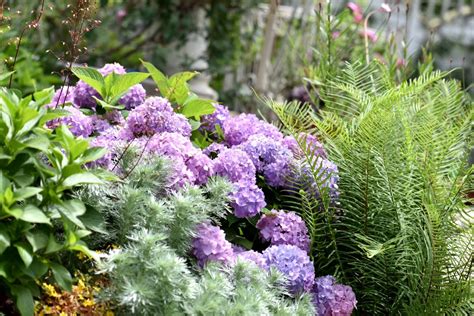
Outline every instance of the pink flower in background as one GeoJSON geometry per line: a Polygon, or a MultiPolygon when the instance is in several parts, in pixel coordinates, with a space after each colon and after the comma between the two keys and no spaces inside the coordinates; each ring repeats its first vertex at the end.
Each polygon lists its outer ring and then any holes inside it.
{"type": "Polygon", "coordinates": [[[341,33],[338,31],[334,31],[332,34],[332,38],[335,39],[339,38],[341,33]]]}
{"type": "Polygon", "coordinates": [[[380,6],[380,11],[383,12],[387,13],[391,13],[391,9],[389,5],[385,3],[382,3],[381,8],[380,6]]]}
{"type": "Polygon", "coordinates": [[[367,36],[368,38],[371,42],[376,42],[378,38],[378,37],[375,30],[370,28],[368,28],[364,30],[361,30],[359,34],[364,37],[367,36]]]}
{"type": "Polygon", "coordinates": [[[398,58],[396,63],[396,67],[398,68],[402,68],[406,66],[407,65],[407,61],[403,58],[398,58]]]}
{"type": "Polygon", "coordinates": [[[353,2],[349,2],[347,5],[347,6],[352,12],[354,17],[354,21],[357,23],[359,23],[363,21],[363,15],[361,7],[357,4],[353,2]]]}
{"type": "Polygon", "coordinates": [[[127,16],[127,12],[126,10],[122,8],[123,9],[119,9],[116,14],[116,18],[119,23],[123,21],[123,19],[127,16]]]}

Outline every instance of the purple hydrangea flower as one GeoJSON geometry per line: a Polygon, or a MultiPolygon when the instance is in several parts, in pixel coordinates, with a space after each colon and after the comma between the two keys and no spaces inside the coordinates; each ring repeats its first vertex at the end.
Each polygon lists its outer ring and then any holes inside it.
{"type": "Polygon", "coordinates": [[[265,258],[267,266],[276,268],[280,272],[287,278],[287,284],[289,292],[295,295],[304,292],[310,292],[313,287],[315,274],[314,273],[314,267],[306,252],[295,246],[291,245],[279,245],[275,246],[272,246],[266,249],[263,253],[263,257],[265,258]]]}
{"type": "Polygon", "coordinates": [[[124,105],[126,110],[131,110],[135,108],[143,103],[146,97],[146,91],[141,84],[137,84],[137,85],[132,86],[126,94],[119,100],[119,104],[120,104],[124,105]]]}
{"type": "Polygon", "coordinates": [[[91,116],[91,117],[93,128],[93,132],[100,134],[104,133],[104,132],[110,128],[111,128],[111,126],[108,121],[102,118],[103,117],[96,115],[91,116]]]}
{"type": "Polygon", "coordinates": [[[233,262],[234,256],[232,245],[225,238],[225,234],[220,228],[207,223],[198,225],[196,237],[192,243],[192,253],[198,260],[199,267],[204,267],[208,261],[215,261],[227,264],[233,262]]]}
{"type": "Polygon", "coordinates": [[[89,108],[94,109],[96,105],[96,102],[94,98],[95,97],[99,98],[100,96],[98,92],[92,87],[83,81],[81,80],[79,81],[78,81],[75,87],[73,101],[74,99],[74,104],[82,108],[89,108]]]}
{"type": "Polygon", "coordinates": [[[327,158],[327,154],[323,146],[319,141],[316,136],[310,134],[304,133],[299,133],[298,140],[302,143],[303,149],[301,148],[297,141],[293,136],[289,136],[285,137],[283,141],[284,145],[292,151],[295,157],[300,158],[304,157],[304,156],[303,148],[307,153],[313,156],[318,156],[323,158],[327,158]]]}
{"type": "Polygon", "coordinates": [[[190,158],[186,161],[186,165],[188,168],[194,175],[196,179],[194,183],[198,185],[205,184],[209,178],[213,175],[214,170],[213,165],[213,161],[209,157],[202,153],[198,153],[190,158]]]}
{"type": "Polygon", "coordinates": [[[236,147],[248,154],[255,166],[257,171],[263,173],[268,184],[272,186],[282,186],[290,170],[290,164],[293,159],[293,156],[290,150],[284,146],[281,142],[260,134],[252,135],[243,143],[236,147]]]}
{"type": "Polygon", "coordinates": [[[305,160],[295,161],[293,165],[291,179],[292,177],[292,185],[298,185],[298,187],[318,197],[320,196],[319,188],[323,189],[328,188],[331,200],[335,201],[339,195],[337,182],[339,178],[338,173],[338,169],[335,164],[328,160],[317,156],[312,163],[315,168],[311,168],[309,163],[305,160]],[[313,174],[312,169],[317,173],[316,178],[313,174]],[[318,182],[315,182],[317,178],[318,182]]]}
{"type": "Polygon", "coordinates": [[[160,155],[168,157],[172,159],[176,157],[181,158],[186,161],[192,157],[199,154],[200,152],[199,148],[194,147],[189,138],[186,137],[178,133],[166,132],[160,134],[156,134],[149,139],[147,138],[142,138],[141,141],[144,142],[148,141],[146,152],[160,155]]]}
{"type": "Polygon", "coordinates": [[[244,142],[252,135],[261,134],[275,140],[282,140],[283,136],[275,126],[258,119],[254,114],[245,114],[245,113],[234,117],[230,117],[224,121],[222,128],[223,128],[224,138],[227,144],[231,146],[239,145],[244,142]]]}
{"type": "Polygon", "coordinates": [[[214,158],[218,156],[221,152],[229,148],[224,145],[225,144],[215,143],[211,143],[210,145],[203,150],[203,153],[212,158],[214,158]]]}
{"type": "Polygon", "coordinates": [[[336,279],[332,276],[328,275],[316,279],[313,289],[314,302],[317,310],[318,315],[325,316],[347,316],[351,315],[353,310],[356,306],[357,302],[355,295],[350,286],[340,284],[336,284],[336,279]]]}
{"type": "Polygon", "coordinates": [[[172,165],[172,172],[169,176],[167,180],[167,186],[172,190],[178,190],[186,185],[192,184],[196,182],[196,178],[192,171],[188,168],[182,158],[178,157],[173,157],[171,167],[172,165]]]}
{"type": "Polygon", "coordinates": [[[236,254],[236,258],[244,260],[247,261],[252,262],[262,269],[268,269],[267,264],[265,259],[261,253],[251,250],[247,250],[249,251],[244,251],[236,254]]]}
{"type": "Polygon", "coordinates": [[[48,108],[56,108],[56,105],[62,105],[68,103],[73,103],[75,87],[71,86],[65,86],[56,90],[50,103],[45,106],[48,108]]]}
{"type": "Polygon", "coordinates": [[[86,115],[76,108],[72,106],[64,107],[64,109],[71,113],[70,115],[56,119],[50,121],[46,123],[46,126],[52,130],[60,125],[67,125],[71,133],[78,137],[80,136],[84,137],[88,137],[93,133],[93,128],[92,121],[90,117],[86,115]]]}
{"type": "Polygon", "coordinates": [[[271,245],[294,245],[307,252],[309,252],[310,242],[306,225],[302,218],[293,212],[288,212],[272,210],[270,213],[263,215],[257,223],[256,227],[260,230],[260,237],[265,241],[270,242],[271,245]]]}
{"type": "Polygon", "coordinates": [[[110,63],[106,64],[101,68],[97,70],[104,76],[104,77],[112,73],[118,74],[121,75],[126,73],[126,71],[124,67],[118,63],[114,62],[116,63],[110,63]]]}
{"type": "Polygon", "coordinates": [[[134,109],[129,114],[126,123],[127,128],[137,137],[144,136],[151,136],[156,133],[171,132],[176,132],[189,137],[191,134],[191,127],[188,121],[183,115],[174,113],[170,103],[167,99],[159,97],[149,97],[145,102],[134,109]]]}
{"type": "MultiPolygon", "coordinates": [[[[97,167],[101,167],[108,170],[112,171],[112,170],[116,164],[116,160],[121,154],[125,149],[126,145],[126,141],[121,138],[121,131],[115,128],[111,127],[103,133],[97,137],[93,138],[90,143],[90,147],[101,147],[107,150],[106,154],[97,160],[89,164],[92,166],[97,167]]],[[[117,167],[114,171],[118,172],[117,167]]]]}
{"type": "Polygon", "coordinates": [[[222,128],[224,122],[230,117],[230,113],[227,107],[224,106],[219,104],[214,104],[215,110],[215,112],[211,114],[202,116],[201,121],[201,129],[208,131],[215,131],[216,125],[218,125],[222,128]]]}
{"type": "Polygon", "coordinates": [[[256,215],[266,206],[264,193],[256,184],[245,182],[240,182],[238,183],[234,183],[234,190],[230,195],[231,201],[231,205],[234,209],[234,216],[241,218],[252,217],[256,215]]]}
{"type": "Polygon", "coordinates": [[[232,182],[236,183],[237,182],[255,183],[256,179],[255,175],[256,171],[255,167],[247,154],[241,150],[233,148],[229,149],[223,150],[217,157],[214,161],[214,169],[216,174],[225,177],[232,182]]]}
{"type": "Polygon", "coordinates": [[[106,112],[103,116],[110,124],[117,125],[123,125],[125,121],[123,116],[121,112],[117,110],[113,110],[113,111],[106,112]]]}

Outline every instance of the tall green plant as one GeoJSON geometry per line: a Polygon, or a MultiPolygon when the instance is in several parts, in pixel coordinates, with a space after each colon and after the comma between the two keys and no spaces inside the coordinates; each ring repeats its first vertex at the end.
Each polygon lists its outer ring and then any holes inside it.
{"type": "MultiPolygon", "coordinates": [[[[467,192],[472,192],[472,167],[467,164],[468,149],[473,145],[469,136],[473,116],[472,103],[462,91],[458,82],[444,80],[445,73],[429,72],[418,78],[398,84],[393,81],[388,69],[381,65],[373,64],[366,66],[355,64],[346,66],[341,76],[330,82],[324,101],[328,108],[316,116],[307,105],[270,103],[286,129],[293,134],[304,131],[319,135],[325,142],[330,158],[339,168],[339,204],[313,209],[318,200],[308,201],[308,194],[293,192],[290,198],[302,200],[296,207],[310,225],[314,241],[312,251],[316,258],[317,271],[321,274],[335,273],[353,287],[358,299],[358,312],[372,314],[391,314],[396,313],[416,315],[451,314],[467,314],[472,310],[471,283],[473,245],[472,216],[467,210],[467,192]]],[[[318,172],[314,172],[315,182],[320,181],[318,172]]]]}
{"type": "Polygon", "coordinates": [[[85,164],[98,158],[103,154],[103,149],[89,148],[87,140],[74,138],[66,126],[62,126],[53,133],[44,126],[47,121],[57,118],[66,114],[55,110],[50,110],[43,106],[50,102],[54,92],[52,88],[22,99],[8,89],[0,89],[0,285],[2,289],[14,296],[18,309],[22,315],[33,315],[33,296],[40,294],[36,281],[50,271],[59,285],[70,290],[72,278],[67,269],[61,265],[58,255],[62,251],[78,251],[94,256],[81,239],[91,233],[85,224],[86,208],[80,200],[69,197],[68,193],[71,189],[87,183],[94,183],[98,184],[102,182],[97,176],[83,168],[85,164]]]}

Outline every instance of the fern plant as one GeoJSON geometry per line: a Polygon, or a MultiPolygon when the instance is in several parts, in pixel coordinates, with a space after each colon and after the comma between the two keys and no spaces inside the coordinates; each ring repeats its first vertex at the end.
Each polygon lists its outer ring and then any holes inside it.
{"type": "MultiPolygon", "coordinates": [[[[471,130],[473,112],[472,103],[461,89],[458,82],[444,80],[446,73],[436,72],[426,73],[418,78],[396,85],[385,66],[374,63],[368,65],[348,64],[340,77],[336,78],[322,91],[326,109],[316,115],[309,106],[295,103],[267,102],[280,119],[284,129],[295,136],[303,131],[318,135],[325,143],[331,160],[337,164],[339,171],[339,204],[328,203],[329,198],[317,198],[298,187],[288,194],[289,206],[301,213],[310,228],[317,274],[336,274],[353,288],[358,298],[358,311],[363,314],[410,314],[414,315],[451,314],[468,314],[472,307],[471,293],[472,253],[473,249],[472,216],[468,211],[467,192],[472,192],[472,167],[467,164],[468,149],[472,148],[471,130]]],[[[300,145],[310,163],[317,160],[300,138],[300,145]]],[[[317,166],[311,169],[316,183],[324,183],[317,166]]]]}

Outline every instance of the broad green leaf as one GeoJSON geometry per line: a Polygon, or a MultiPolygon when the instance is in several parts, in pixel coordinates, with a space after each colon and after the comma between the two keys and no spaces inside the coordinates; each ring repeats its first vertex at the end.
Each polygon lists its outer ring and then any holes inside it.
{"type": "Polygon", "coordinates": [[[13,295],[16,299],[16,305],[19,311],[22,316],[33,316],[34,314],[34,303],[33,296],[29,288],[24,286],[20,286],[14,285],[11,289],[13,295]]]}
{"type": "Polygon", "coordinates": [[[197,99],[191,101],[184,105],[182,109],[181,113],[188,118],[193,117],[197,118],[203,115],[212,114],[215,110],[215,106],[214,108],[213,103],[214,101],[202,99],[197,99]]]}
{"type": "Polygon", "coordinates": [[[122,75],[117,75],[114,78],[113,85],[111,88],[111,95],[110,97],[114,98],[118,98],[126,92],[133,86],[145,80],[150,75],[147,73],[136,72],[127,73],[122,75]]]}
{"type": "Polygon", "coordinates": [[[113,105],[106,102],[102,100],[95,97],[94,98],[99,105],[104,109],[107,111],[116,110],[120,110],[124,108],[124,106],[118,105],[113,105]]]}
{"type": "Polygon", "coordinates": [[[5,191],[10,185],[11,184],[9,180],[6,176],[3,175],[3,171],[1,169],[0,172],[0,194],[3,194],[5,191]]]}
{"type": "Polygon", "coordinates": [[[104,93],[105,83],[104,79],[101,73],[98,71],[92,68],[84,67],[73,67],[72,72],[80,79],[91,86],[92,87],[103,97],[104,97],[104,93]]]}
{"type": "Polygon", "coordinates": [[[71,147],[69,149],[72,156],[73,161],[74,160],[86,151],[89,146],[89,144],[87,140],[81,139],[77,139],[75,144],[71,147]]]}
{"type": "Polygon", "coordinates": [[[64,202],[62,206],[59,209],[62,214],[73,223],[79,227],[83,229],[85,229],[85,227],[81,220],[77,218],[82,215],[86,212],[86,209],[83,203],[79,200],[69,200],[64,202]]]}
{"type": "Polygon", "coordinates": [[[72,187],[77,185],[88,184],[102,184],[103,182],[98,177],[93,174],[89,172],[79,174],[75,174],[66,178],[63,182],[63,186],[68,187],[72,187]]]}
{"type": "Polygon", "coordinates": [[[54,234],[50,234],[48,239],[48,243],[45,252],[46,254],[51,253],[57,252],[63,248],[63,245],[57,242],[55,238],[54,234]]]}
{"type": "Polygon", "coordinates": [[[26,267],[28,267],[31,263],[33,259],[33,255],[27,244],[22,242],[23,243],[19,243],[15,244],[15,248],[16,247],[18,252],[26,267]]]}
{"type": "Polygon", "coordinates": [[[87,228],[96,232],[102,233],[103,234],[107,234],[107,232],[105,226],[105,222],[103,217],[100,212],[99,212],[92,208],[92,209],[87,210],[87,211],[84,215],[80,217],[80,219],[85,226],[87,228]]]}
{"type": "Polygon", "coordinates": [[[170,87],[169,85],[168,78],[152,64],[148,62],[141,60],[141,61],[144,66],[148,71],[150,73],[160,92],[163,96],[167,97],[169,88],[170,87]]]}
{"type": "Polygon", "coordinates": [[[41,135],[37,135],[33,138],[32,138],[26,142],[25,141],[25,146],[31,148],[37,149],[41,151],[47,151],[49,147],[50,143],[50,141],[47,136],[41,135]]]}
{"type": "Polygon", "coordinates": [[[93,147],[86,150],[81,160],[82,160],[83,163],[94,161],[100,158],[107,153],[107,149],[99,147],[93,147]]]}
{"type": "Polygon", "coordinates": [[[39,187],[26,187],[18,189],[14,193],[14,197],[17,201],[19,200],[23,200],[35,195],[43,191],[43,188],[39,187]]]}
{"type": "Polygon", "coordinates": [[[72,291],[72,279],[71,275],[67,269],[63,266],[56,263],[51,263],[50,267],[53,273],[54,277],[56,281],[60,286],[62,288],[68,291],[72,291]]]}
{"type": "Polygon", "coordinates": [[[47,113],[43,115],[38,123],[39,126],[42,126],[47,122],[54,119],[71,115],[71,112],[68,111],[64,109],[48,109],[47,113]]]}
{"type": "Polygon", "coordinates": [[[69,247],[70,250],[74,250],[79,251],[85,254],[96,261],[98,261],[100,260],[99,256],[96,252],[91,250],[81,241],[78,242],[78,243],[74,245],[69,247]]]}
{"type": "Polygon", "coordinates": [[[201,123],[200,122],[195,120],[190,119],[188,120],[192,128],[192,131],[198,130],[201,125],[201,123]]]}
{"type": "Polygon", "coordinates": [[[24,206],[23,212],[21,215],[20,219],[27,222],[36,223],[40,223],[51,224],[49,219],[40,209],[33,205],[30,204],[25,207],[24,206]]]}
{"type": "Polygon", "coordinates": [[[35,252],[46,247],[48,243],[48,237],[45,233],[40,231],[32,232],[30,231],[25,234],[26,237],[33,249],[33,252],[35,252]]]}
{"type": "Polygon", "coordinates": [[[187,82],[197,74],[197,72],[181,72],[174,75],[170,77],[169,81],[169,89],[166,97],[171,100],[176,102],[177,104],[182,105],[188,98],[190,94],[187,82]]]}
{"type": "Polygon", "coordinates": [[[10,245],[10,238],[6,231],[0,231],[0,256],[10,245]]]}
{"type": "Polygon", "coordinates": [[[49,87],[51,88],[44,89],[33,93],[33,97],[36,102],[41,105],[46,104],[50,102],[54,95],[54,87],[49,87]]]}
{"type": "Polygon", "coordinates": [[[170,82],[183,82],[181,81],[187,82],[197,75],[199,73],[197,72],[192,72],[187,71],[183,72],[180,72],[173,75],[169,78],[170,82]]]}

